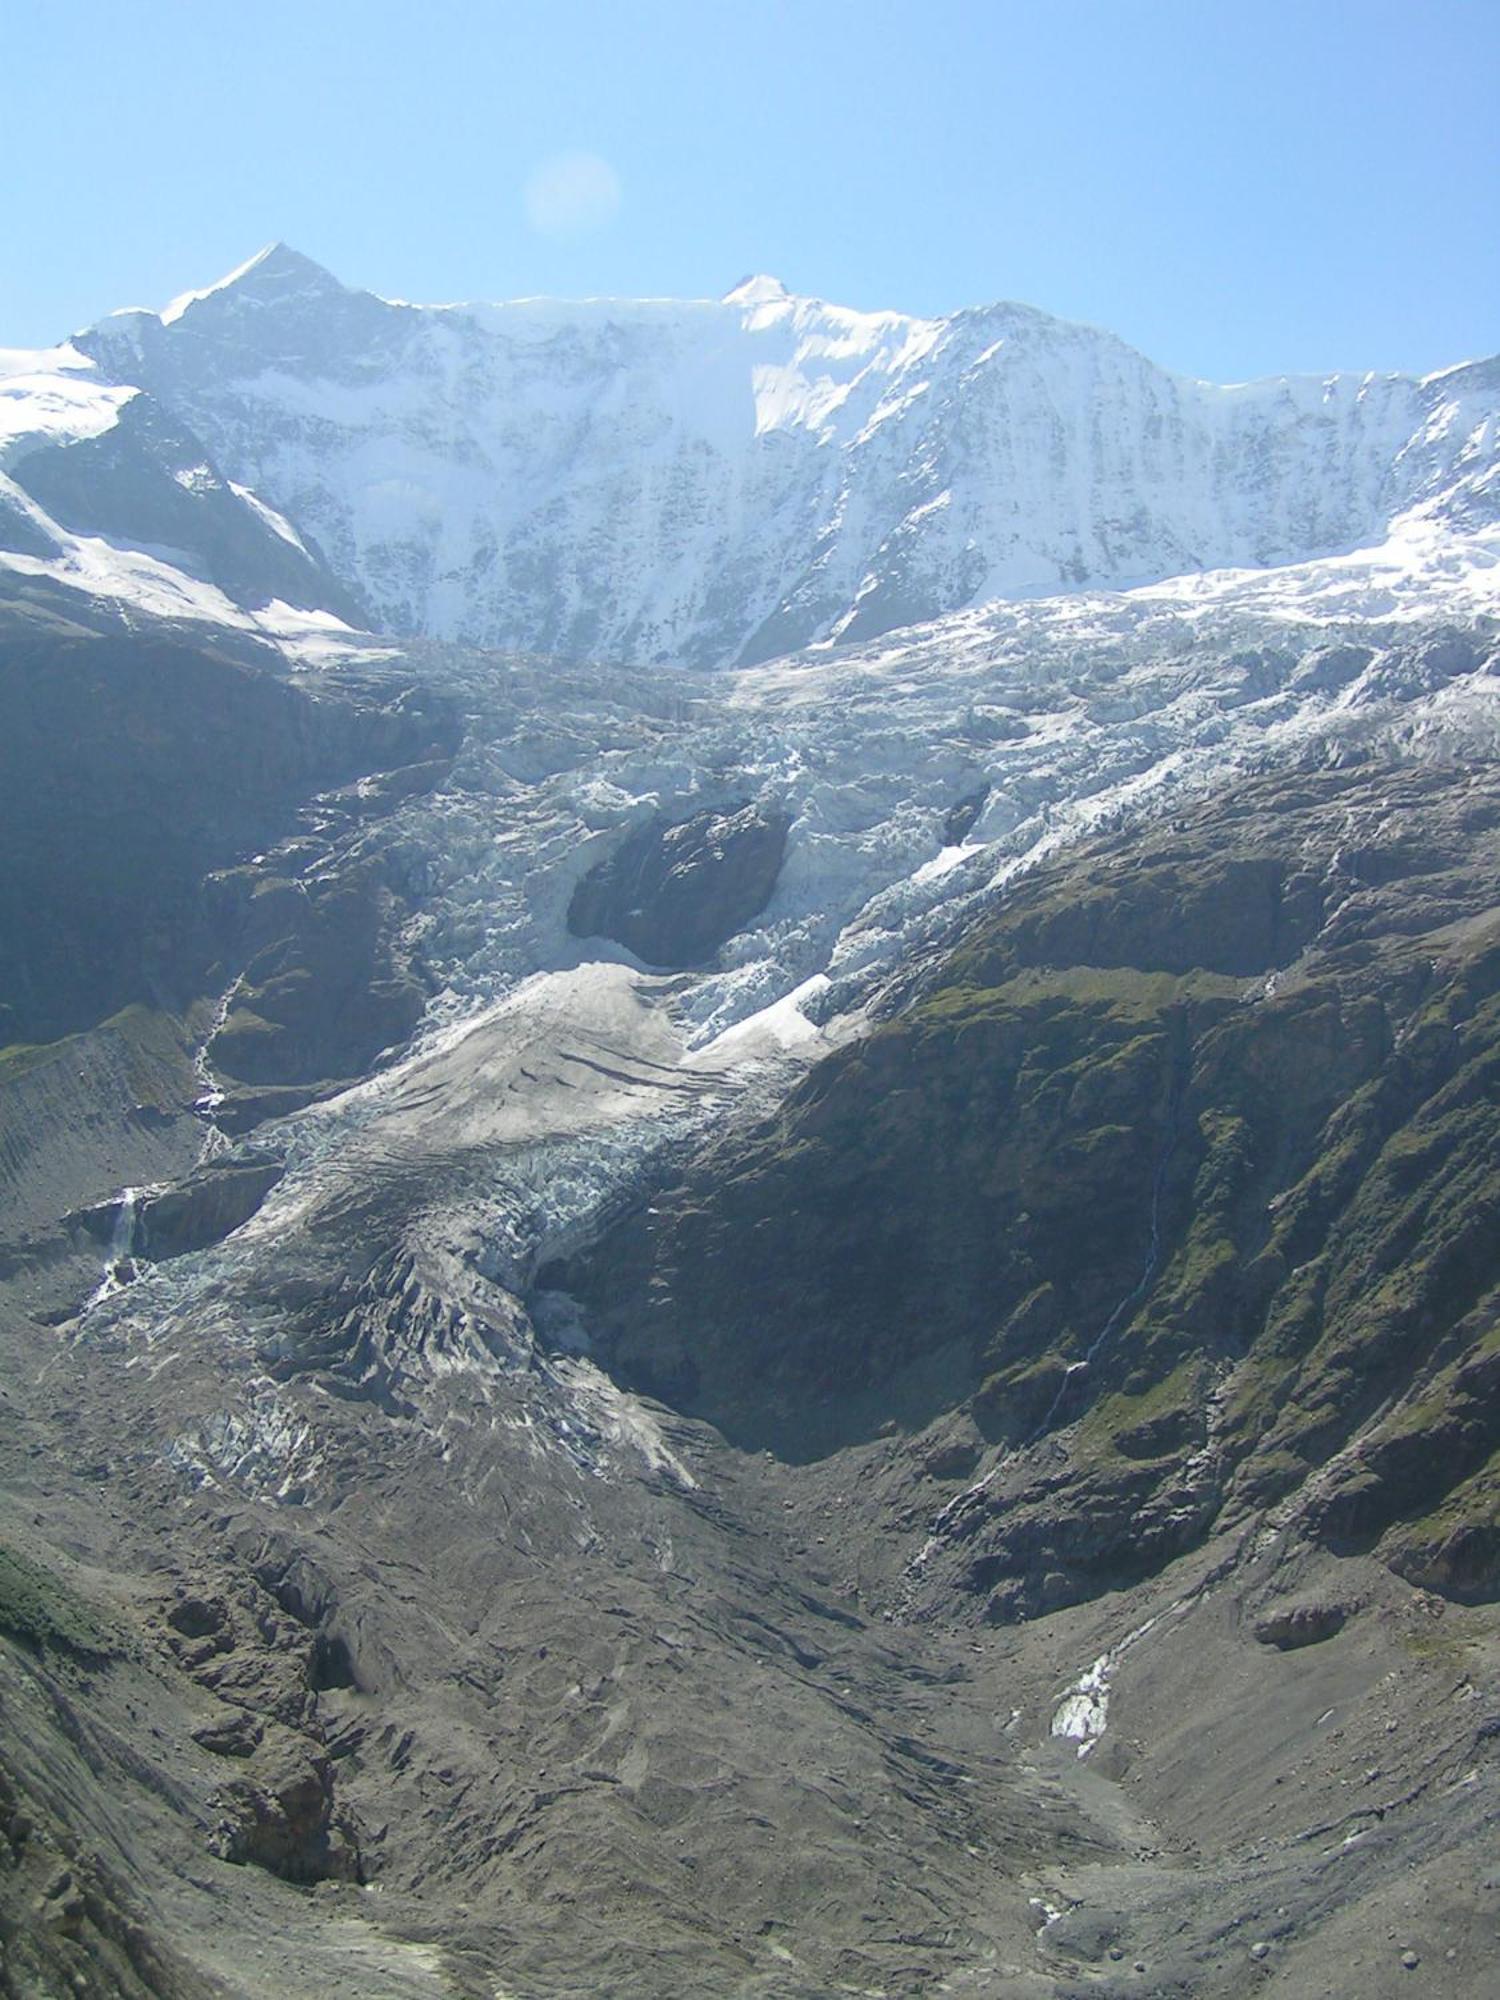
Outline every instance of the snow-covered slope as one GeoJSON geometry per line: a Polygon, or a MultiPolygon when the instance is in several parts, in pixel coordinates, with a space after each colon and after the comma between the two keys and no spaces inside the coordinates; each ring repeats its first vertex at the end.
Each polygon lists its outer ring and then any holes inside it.
{"type": "Polygon", "coordinates": [[[226,478],[197,437],[161,404],[134,385],[106,382],[93,361],[71,344],[49,350],[0,350],[0,569],[39,574],[147,612],[313,633],[356,611],[352,600],[287,521],[244,487],[226,478]]]}
{"type": "Polygon", "coordinates": [[[212,465],[292,528],[385,630],[578,658],[705,665],[766,660],[824,639],[859,640],[986,601],[1133,584],[1196,572],[1299,563],[1382,543],[1414,521],[1449,543],[1489,537],[1497,522],[1500,362],[1475,363],[1420,380],[1395,375],[1282,378],[1224,388],[1167,375],[1113,336],[1007,303],[935,320],[854,311],[787,295],[773,279],[751,279],[719,301],[543,301],[416,307],[353,290],[279,244],[213,287],[155,312],[117,313],[63,351],[95,363],[88,407],[134,386],[204,447],[212,465]]]}

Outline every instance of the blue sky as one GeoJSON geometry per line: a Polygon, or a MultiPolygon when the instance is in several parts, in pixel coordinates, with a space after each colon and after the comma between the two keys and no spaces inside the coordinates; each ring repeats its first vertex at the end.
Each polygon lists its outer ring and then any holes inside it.
{"type": "Polygon", "coordinates": [[[41,344],[122,304],[160,305],[282,237],[352,283],[413,300],[598,293],[717,295],[753,269],[842,304],[935,313],[1005,296],[1113,328],[1167,366],[1219,379],[1334,366],[1425,369],[1499,349],[1500,0],[1222,0],[925,0],[552,0],[6,0],[0,22],[0,343],[41,344]]]}

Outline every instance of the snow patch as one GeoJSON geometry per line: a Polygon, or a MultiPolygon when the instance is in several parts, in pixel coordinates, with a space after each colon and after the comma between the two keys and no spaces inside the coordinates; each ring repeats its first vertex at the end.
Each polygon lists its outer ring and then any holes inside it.
{"type": "Polygon", "coordinates": [[[46,377],[62,372],[90,373],[96,369],[95,361],[68,342],[53,347],[37,349],[0,347],[0,379],[16,376],[31,377],[46,377]]]}
{"type": "Polygon", "coordinates": [[[230,481],[230,488],[272,532],[305,556],[311,556],[301,537],[285,517],[266,504],[249,488],[230,481]]]}
{"type": "Polygon", "coordinates": [[[1050,1733],[1055,1737],[1078,1741],[1078,1756],[1087,1756],[1106,1729],[1109,1703],[1109,1676],[1114,1664],[1114,1655],[1106,1653],[1099,1656],[1074,1684],[1054,1713],[1050,1733]]]}
{"type": "Polygon", "coordinates": [[[108,386],[65,370],[50,372],[0,374],[0,466],[15,463],[29,449],[77,442],[101,435],[115,426],[121,409],[140,392],[132,386],[108,386]]]}
{"type": "MultiPolygon", "coordinates": [[[[32,504],[24,510],[45,527],[58,549],[56,556],[39,558],[0,550],[0,567],[22,576],[42,577],[91,597],[107,599],[152,616],[238,630],[266,638],[305,665],[316,666],[388,656],[398,651],[394,644],[357,631],[331,612],[295,607],[277,598],[252,610],[238,606],[219,588],[178,568],[163,555],[123,545],[101,536],[72,535],[32,504]]],[[[16,493],[12,482],[0,480],[0,493],[16,493]]]]}
{"type": "Polygon", "coordinates": [[[1097,1657],[1068,1690],[1054,1713],[1050,1727],[1051,1737],[1077,1742],[1077,1757],[1086,1758],[1105,1733],[1108,1722],[1112,1678],[1122,1658],[1161,1621],[1154,1616],[1132,1631],[1114,1647],[1097,1657]]]}

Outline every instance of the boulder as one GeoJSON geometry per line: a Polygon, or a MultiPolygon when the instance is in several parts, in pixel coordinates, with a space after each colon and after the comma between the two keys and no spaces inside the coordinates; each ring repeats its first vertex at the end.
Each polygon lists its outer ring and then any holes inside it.
{"type": "Polygon", "coordinates": [[[263,1775],[232,1780],[215,1795],[219,1816],[212,1845],[223,1860],[257,1866],[297,1884],[331,1880],[360,1881],[362,1874],[358,1844],[349,1820],[335,1810],[331,1764],[321,1755],[286,1754],[277,1767],[263,1775]]]}
{"type": "Polygon", "coordinates": [[[1347,1621],[1353,1607],[1334,1601],[1319,1601],[1277,1607],[1256,1622],[1253,1634],[1259,1643],[1285,1652],[1321,1643],[1337,1634],[1347,1621]]]}

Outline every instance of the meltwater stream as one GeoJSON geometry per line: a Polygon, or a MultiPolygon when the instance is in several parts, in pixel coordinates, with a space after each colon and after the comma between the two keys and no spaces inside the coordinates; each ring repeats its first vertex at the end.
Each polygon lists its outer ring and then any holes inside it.
{"type": "Polygon", "coordinates": [[[127,1186],[121,1191],[110,1243],[99,1283],[86,1302],[84,1310],[88,1311],[127,1288],[137,1274],[133,1261],[138,1222],[138,1207],[141,1197],[152,1190],[143,1187],[127,1186]]]}

